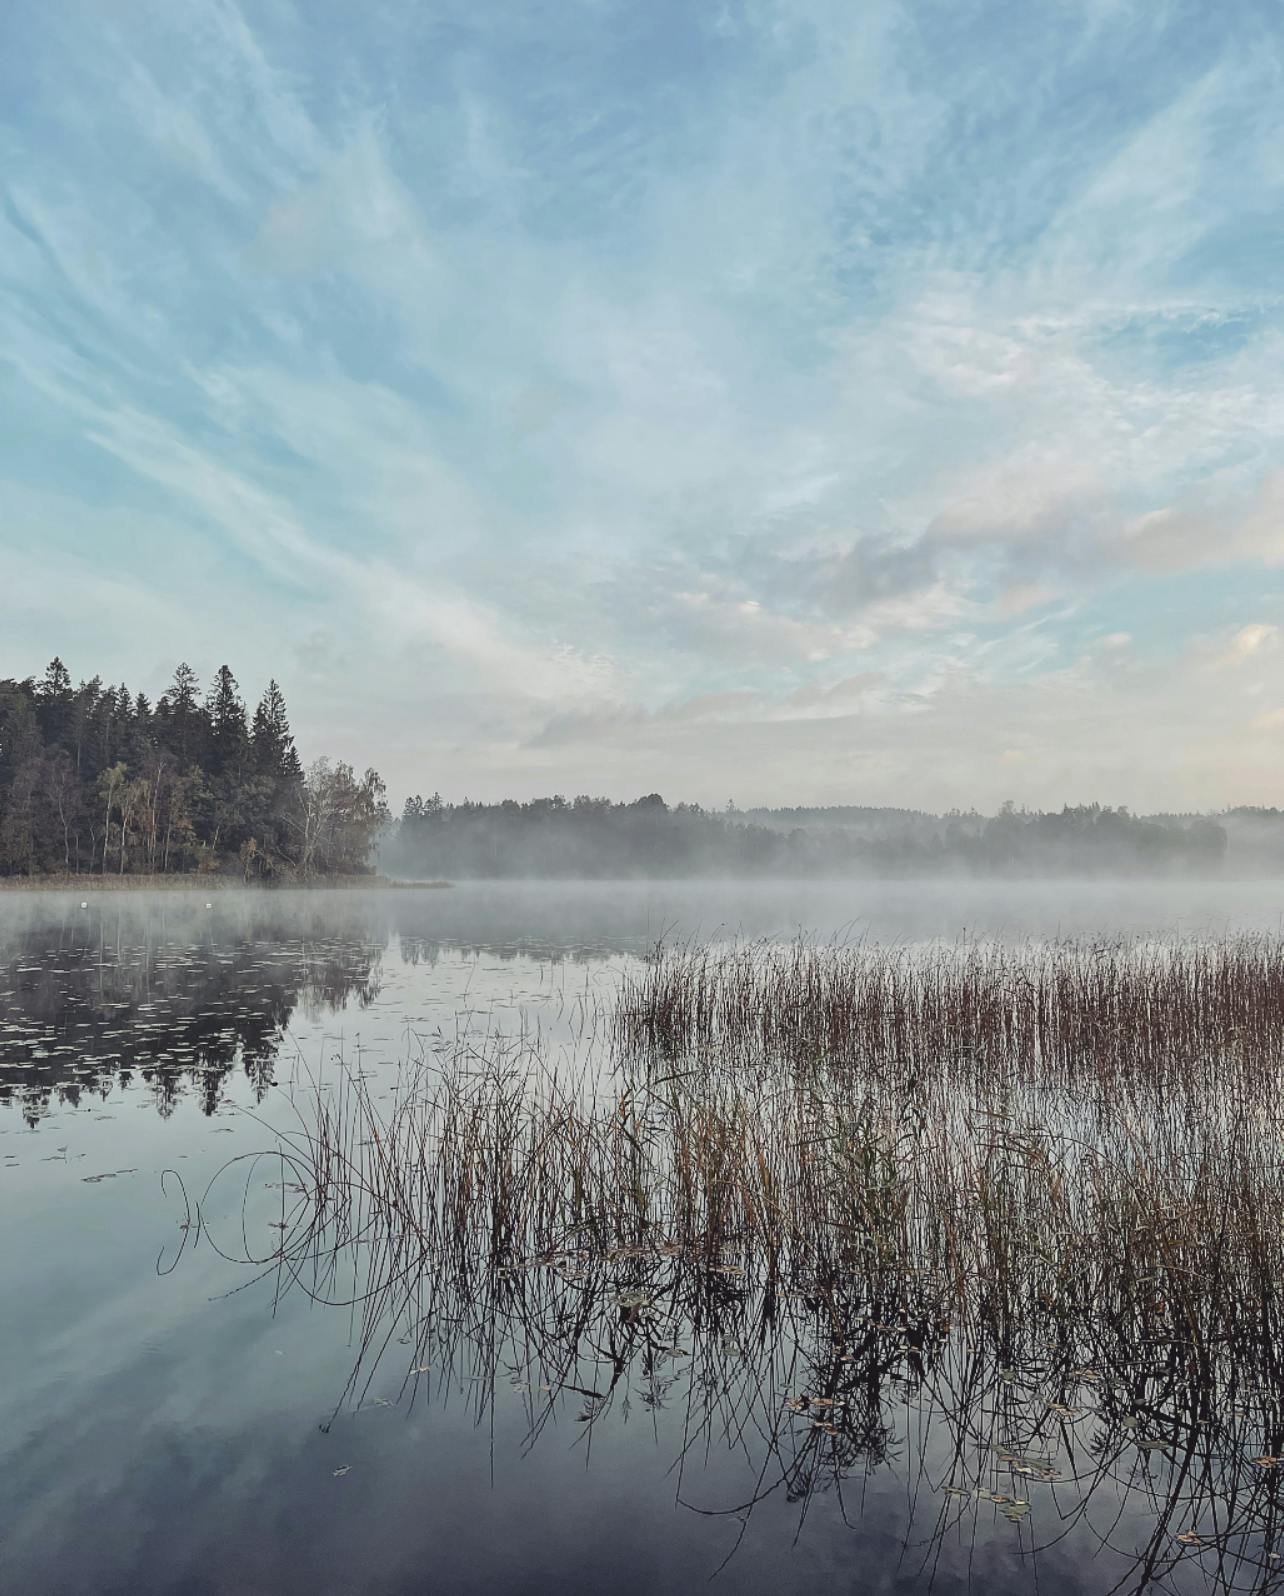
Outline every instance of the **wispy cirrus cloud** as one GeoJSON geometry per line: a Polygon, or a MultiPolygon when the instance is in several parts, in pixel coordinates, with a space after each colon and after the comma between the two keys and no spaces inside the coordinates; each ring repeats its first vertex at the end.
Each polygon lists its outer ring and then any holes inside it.
{"type": "Polygon", "coordinates": [[[156,691],[169,658],[283,678],[304,740],[382,766],[399,789],[665,788],[677,795],[966,802],[1077,792],[1130,802],[1267,796],[1284,773],[1254,649],[1236,670],[1205,667],[1284,621],[1280,502],[1284,408],[1279,250],[1282,39],[1251,5],[1062,6],[1037,21],[1019,6],[752,0],[720,9],[614,4],[381,7],[351,18],[285,2],[267,12],[225,0],[103,8],[21,8],[0,74],[0,339],[13,397],[0,447],[6,573],[0,671],[34,671],[51,651],[156,691]]]}

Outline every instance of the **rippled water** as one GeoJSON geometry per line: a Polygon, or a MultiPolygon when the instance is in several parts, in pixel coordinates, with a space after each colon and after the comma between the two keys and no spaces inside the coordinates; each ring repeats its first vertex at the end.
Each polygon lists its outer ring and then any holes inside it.
{"type": "Polygon", "coordinates": [[[586,1295],[574,1256],[561,1259],[549,1290],[383,1303],[372,1355],[368,1306],[321,1307],[357,1294],[249,1266],[280,1172],[232,1161],[265,1150],[342,1058],[389,1098],[404,1058],[522,1034],[553,1060],[590,1059],[621,976],[662,935],[949,937],[1279,928],[1282,897],[1275,885],[973,888],[524,886],[332,894],[129,894],[0,896],[0,1587],[27,1591],[661,1591],[703,1588],[779,1592],[838,1582],[843,1588],[1107,1591],[1114,1588],[1255,1588],[1274,1582],[1271,1536],[1206,1557],[1163,1518],[1181,1458],[1114,1446],[1104,1396],[1088,1377],[1066,1422],[1051,1424],[1037,1377],[992,1381],[958,1349],[926,1380],[912,1338],[873,1347],[867,1310],[837,1329],[804,1300],[765,1310],[733,1274],[697,1301],[653,1269],[633,1305],[623,1272],[578,1323],[566,1317],[586,1295]],[[862,1357],[828,1432],[822,1411],[780,1418],[799,1394],[830,1389],[862,1357]]]}

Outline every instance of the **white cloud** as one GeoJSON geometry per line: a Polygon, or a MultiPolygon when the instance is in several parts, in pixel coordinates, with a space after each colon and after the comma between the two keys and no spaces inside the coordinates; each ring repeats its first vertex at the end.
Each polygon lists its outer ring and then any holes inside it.
{"type": "Polygon", "coordinates": [[[1254,622],[1240,627],[1225,646],[1213,652],[1208,663],[1215,668],[1228,668],[1237,669],[1276,653],[1280,648],[1281,632],[1279,626],[1270,623],[1254,622]]]}
{"type": "Polygon", "coordinates": [[[1284,468],[1265,474],[1247,504],[1233,500],[1219,504],[1206,489],[1189,508],[1165,507],[1139,517],[1124,528],[1118,551],[1139,565],[1162,570],[1242,564],[1276,567],[1284,564],[1284,468]]]}
{"type": "Polygon", "coordinates": [[[611,5],[467,17],[466,48],[409,6],[319,24],[304,11],[198,0],[130,30],[106,14],[31,10],[20,26],[33,67],[27,108],[0,113],[9,203],[0,213],[0,347],[21,389],[0,468],[24,514],[7,522],[0,670],[37,669],[63,614],[132,675],[199,648],[252,678],[296,664],[298,713],[317,742],[351,738],[399,784],[501,790],[544,783],[759,795],[979,800],[1020,776],[1030,796],[1189,794],[1284,777],[1284,754],[1233,737],[1267,725],[1284,562],[1284,329],[1269,220],[1283,199],[1278,43],[1227,23],[1221,53],[1188,47],[1175,18],[1135,6],[1069,8],[1055,53],[1016,33],[997,52],[983,30],[910,28],[903,4],[756,0],[711,28],[696,7],[619,64],[621,15],[611,5]],[[1179,578],[1217,567],[1213,592],[1179,578]]]}

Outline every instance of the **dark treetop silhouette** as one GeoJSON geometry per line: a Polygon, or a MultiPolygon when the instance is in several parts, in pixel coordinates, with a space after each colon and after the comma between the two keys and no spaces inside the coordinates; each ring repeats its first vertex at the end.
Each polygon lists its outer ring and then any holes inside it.
{"type": "Polygon", "coordinates": [[[358,778],[350,765],[319,759],[304,769],[295,748],[280,687],[272,680],[250,719],[230,668],[222,665],[203,700],[195,672],[183,663],[157,703],[96,677],[75,687],[62,661],[55,657],[40,679],[0,680],[0,874],[28,876],[56,873],[235,873],[246,879],[282,879],[366,872],[374,836],[387,817],[383,783],[373,769],[358,778]]]}
{"type": "Polygon", "coordinates": [[[1046,813],[1006,806],[994,817],[959,811],[940,816],[915,810],[882,808],[707,810],[696,804],[669,805],[654,792],[628,804],[589,796],[540,798],[528,803],[444,803],[439,796],[411,798],[382,841],[381,862],[390,873],[413,877],[816,877],[933,874],[1026,875],[1206,873],[1224,868],[1284,873],[1284,816],[1278,811],[1229,811],[1215,818],[1197,815],[1134,816],[1125,809],[1092,804],[1046,813]]]}
{"type": "Polygon", "coordinates": [[[1132,815],[1126,808],[1089,804],[1043,813],[1006,804],[994,815],[866,807],[708,810],[697,804],[670,805],[656,792],[625,803],[587,795],[489,803],[411,797],[393,823],[378,774],[319,758],[305,769],[297,755],[280,687],[272,680],[250,718],[230,668],[221,666],[204,697],[192,668],[182,663],[157,703],[96,678],[76,686],[57,657],[39,679],[0,680],[0,876],[173,874],[193,872],[280,881],[367,873],[376,840],[384,868],[400,877],[815,877],[932,874],[1022,875],[1284,873],[1284,811],[1234,808],[1214,816],[1187,814],[1132,815]]]}

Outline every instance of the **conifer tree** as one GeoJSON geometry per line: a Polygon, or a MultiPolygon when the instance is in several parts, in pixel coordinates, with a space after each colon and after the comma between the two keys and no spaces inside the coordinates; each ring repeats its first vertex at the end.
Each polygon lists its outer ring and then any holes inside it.
{"type": "Polygon", "coordinates": [[[74,688],[68,668],[56,657],[39,677],[0,681],[0,873],[224,871],[246,880],[364,870],[384,815],[382,785],[372,771],[358,782],[348,764],[324,765],[328,776],[312,795],[311,817],[323,816],[325,825],[299,828],[305,782],[280,686],[272,680],[249,726],[237,680],[227,664],[217,670],[203,704],[195,671],[184,662],[155,707],[144,693],[104,684],[98,675],[74,688]]]}
{"type": "Polygon", "coordinates": [[[255,712],[252,736],[255,765],[258,773],[279,782],[290,783],[302,778],[302,766],[297,754],[287,715],[284,697],[274,678],[269,684],[255,712]]]}
{"type": "Polygon", "coordinates": [[[219,668],[210,691],[206,708],[210,732],[210,767],[215,775],[229,774],[240,779],[249,749],[249,734],[247,729],[245,708],[240,696],[237,681],[227,664],[219,668]]]}
{"type": "Polygon", "coordinates": [[[156,709],[164,739],[179,766],[184,769],[201,762],[208,723],[199,701],[199,679],[188,663],[184,662],[177,667],[172,684],[162,696],[156,709]]]}

